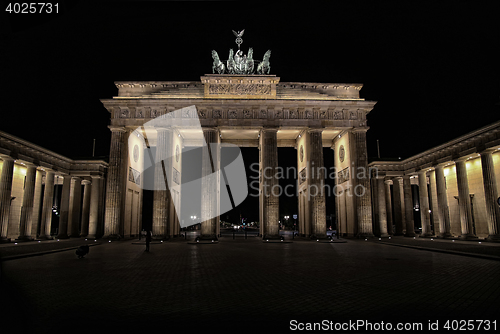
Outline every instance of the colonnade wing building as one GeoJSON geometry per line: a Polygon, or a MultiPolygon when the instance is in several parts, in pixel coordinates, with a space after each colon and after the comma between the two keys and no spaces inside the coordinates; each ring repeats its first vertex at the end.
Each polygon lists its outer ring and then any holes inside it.
{"type": "MultiPolygon", "coordinates": [[[[147,150],[154,147],[156,162],[175,154],[175,158],[167,159],[164,164],[156,163],[153,211],[153,235],[158,238],[168,238],[179,234],[180,226],[175,210],[189,203],[180,203],[182,187],[176,187],[182,177],[182,147],[201,145],[199,137],[209,144],[232,145],[259,148],[260,186],[260,218],[261,234],[269,239],[279,235],[279,208],[278,191],[267,191],[277,185],[278,147],[295,147],[297,152],[299,207],[299,233],[305,236],[326,237],[325,194],[322,190],[326,171],[323,164],[323,147],[333,148],[335,156],[335,165],[341,177],[337,179],[344,190],[338,193],[337,204],[342,232],[347,235],[372,235],[371,199],[369,177],[359,177],[350,170],[367,169],[366,132],[366,117],[376,102],[366,101],[359,96],[362,84],[281,82],[275,75],[252,75],[208,74],[193,82],[176,81],[154,82],[137,81],[117,82],[118,96],[101,100],[111,116],[110,128],[112,135],[107,185],[105,224],[105,237],[125,237],[139,232],[131,222],[134,212],[141,212],[145,165],[148,161],[147,150]],[[165,126],[148,127],[152,120],[171,117],[181,118],[175,127],[166,121],[165,126]],[[159,188],[165,179],[170,180],[171,192],[159,188]],[[353,196],[354,189],[359,189],[361,196],[353,196]]],[[[219,234],[219,215],[223,182],[219,182],[216,195],[202,200],[202,236],[212,237],[219,234]]],[[[220,152],[212,150],[211,157],[202,158],[212,169],[203,168],[203,177],[220,168],[220,152]]]]}
{"type": "Polygon", "coordinates": [[[386,236],[393,233],[397,235],[415,236],[415,220],[420,220],[421,236],[458,237],[467,240],[475,240],[479,238],[485,238],[490,241],[500,241],[500,201],[498,190],[500,186],[500,122],[496,122],[402,161],[375,161],[369,165],[376,174],[372,174],[372,194],[374,201],[374,233],[380,236],[386,236]]]}
{"type": "Polygon", "coordinates": [[[66,238],[84,236],[95,238],[103,235],[104,218],[105,178],[108,162],[101,160],[74,160],[66,157],[4,132],[0,132],[0,213],[1,235],[0,242],[7,242],[12,240],[27,241],[38,239],[66,238]]]}

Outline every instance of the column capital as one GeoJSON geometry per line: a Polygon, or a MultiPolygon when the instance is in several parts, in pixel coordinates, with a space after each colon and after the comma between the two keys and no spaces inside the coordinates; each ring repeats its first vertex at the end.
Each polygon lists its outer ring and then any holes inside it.
{"type": "Polygon", "coordinates": [[[322,128],[310,128],[306,131],[309,133],[321,133],[325,130],[322,128]]]}
{"type": "Polygon", "coordinates": [[[262,129],[261,127],[261,132],[277,132],[279,130],[278,127],[263,127],[262,129]]]}
{"type": "Polygon", "coordinates": [[[104,177],[100,175],[91,175],[89,176],[93,179],[91,180],[98,179],[96,180],[101,179],[104,177]]]}
{"type": "Polygon", "coordinates": [[[203,132],[214,131],[218,132],[219,130],[219,128],[217,127],[202,127],[202,130],[203,132]]]}
{"type": "Polygon", "coordinates": [[[370,129],[369,128],[368,126],[364,127],[354,127],[353,129],[349,130],[354,133],[363,132],[367,133],[366,132],[370,129]]]}
{"type": "Polygon", "coordinates": [[[111,126],[111,125],[107,127],[111,130],[109,131],[116,132],[127,132],[127,129],[125,127],[111,126]]]}
{"type": "Polygon", "coordinates": [[[8,155],[6,155],[0,154],[0,159],[2,159],[4,161],[12,161],[10,160],[14,161],[15,159],[8,155]]]}
{"type": "Polygon", "coordinates": [[[481,155],[486,154],[491,154],[496,152],[500,152],[500,147],[492,147],[488,148],[478,153],[481,155]]]}
{"type": "Polygon", "coordinates": [[[417,173],[419,177],[424,176],[426,176],[428,171],[430,170],[428,169],[421,169],[417,171],[417,173]]]}
{"type": "Polygon", "coordinates": [[[91,181],[89,180],[84,179],[83,181],[82,179],[82,184],[85,185],[91,184],[91,181]]]}
{"type": "Polygon", "coordinates": [[[384,179],[384,183],[387,184],[391,185],[392,183],[393,185],[393,182],[391,178],[386,176],[384,179]]]}

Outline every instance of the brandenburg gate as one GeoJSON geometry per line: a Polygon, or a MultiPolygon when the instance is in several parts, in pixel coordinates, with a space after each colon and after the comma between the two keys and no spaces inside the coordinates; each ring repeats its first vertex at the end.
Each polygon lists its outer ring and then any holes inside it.
{"type": "MultiPolygon", "coordinates": [[[[134,221],[142,211],[144,175],[147,147],[156,147],[155,158],[157,162],[169,156],[176,157],[163,164],[155,164],[155,182],[174,180],[170,185],[175,186],[182,178],[182,148],[197,145],[195,138],[203,138],[207,144],[234,145],[241,147],[254,147],[259,149],[260,189],[260,221],[261,235],[269,240],[279,238],[279,197],[274,191],[264,191],[279,183],[275,172],[278,167],[278,147],[295,147],[297,154],[298,180],[298,226],[300,236],[326,238],[325,194],[323,190],[325,173],[335,167],[338,189],[343,189],[335,194],[339,228],[345,236],[372,236],[371,196],[369,176],[354,172],[367,168],[366,116],[377,102],[360,99],[361,83],[338,83],[280,82],[280,78],[270,73],[270,51],[266,52],[262,61],[253,60],[253,51],[250,47],[247,56],[240,50],[241,38],[235,31],[240,43],[235,54],[231,49],[228,61],[220,61],[217,52],[212,52],[213,61],[212,73],[201,76],[200,81],[115,81],[119,96],[100,100],[111,115],[110,129],[112,133],[106,197],[104,238],[116,238],[137,235],[140,224],[134,221]],[[200,128],[194,130],[189,127],[156,127],[153,132],[144,125],[155,119],[166,117],[181,109],[183,113],[177,114],[184,122],[199,120],[200,128]],[[324,166],[323,147],[332,148],[334,156],[334,166],[324,166]]],[[[153,205],[153,236],[162,239],[180,235],[180,224],[175,212],[181,205],[180,186],[172,191],[155,187],[153,205]]],[[[215,238],[219,233],[220,191],[218,196],[202,196],[202,237],[215,238]]],[[[203,177],[220,167],[220,152],[211,152],[210,160],[205,155],[202,170],[203,177]]]]}

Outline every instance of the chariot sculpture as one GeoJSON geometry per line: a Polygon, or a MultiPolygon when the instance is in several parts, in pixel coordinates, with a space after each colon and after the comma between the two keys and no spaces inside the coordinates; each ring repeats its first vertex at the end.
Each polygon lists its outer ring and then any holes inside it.
{"type": "Polygon", "coordinates": [[[246,56],[240,48],[243,41],[241,37],[243,36],[244,30],[237,32],[233,30],[234,35],[237,37],[236,42],[238,49],[235,53],[231,48],[229,52],[229,57],[226,61],[221,61],[218,54],[215,50],[212,50],[212,55],[213,61],[212,72],[219,74],[236,74],[245,75],[254,74],[255,68],[257,69],[257,74],[270,74],[270,62],[271,50],[268,50],[265,54],[262,61],[256,60],[253,59],[253,49],[250,47],[246,56]]]}

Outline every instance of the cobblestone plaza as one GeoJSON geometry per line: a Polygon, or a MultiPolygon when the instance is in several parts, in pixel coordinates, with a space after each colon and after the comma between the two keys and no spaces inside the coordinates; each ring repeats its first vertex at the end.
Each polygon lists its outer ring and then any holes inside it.
{"type": "MultiPolygon", "coordinates": [[[[225,238],[217,245],[204,244],[192,245],[184,242],[152,243],[150,253],[144,252],[144,245],[129,241],[107,242],[90,248],[90,253],[83,259],[77,259],[73,250],[1,262],[4,301],[4,324],[15,330],[54,333],[104,333],[121,330],[153,331],[164,330],[176,333],[181,331],[257,332],[289,332],[290,321],[307,322],[327,320],[337,322],[362,320],[391,322],[394,326],[399,322],[423,323],[424,327],[431,321],[482,319],[495,320],[500,293],[499,247],[495,244],[483,244],[480,253],[492,255],[491,259],[449,254],[378,244],[378,240],[351,240],[329,243],[296,240],[291,243],[263,243],[258,237],[248,238],[225,238]]],[[[477,243],[457,241],[458,249],[473,248],[477,243]]],[[[413,238],[394,237],[393,241],[408,244],[413,238]]]]}

